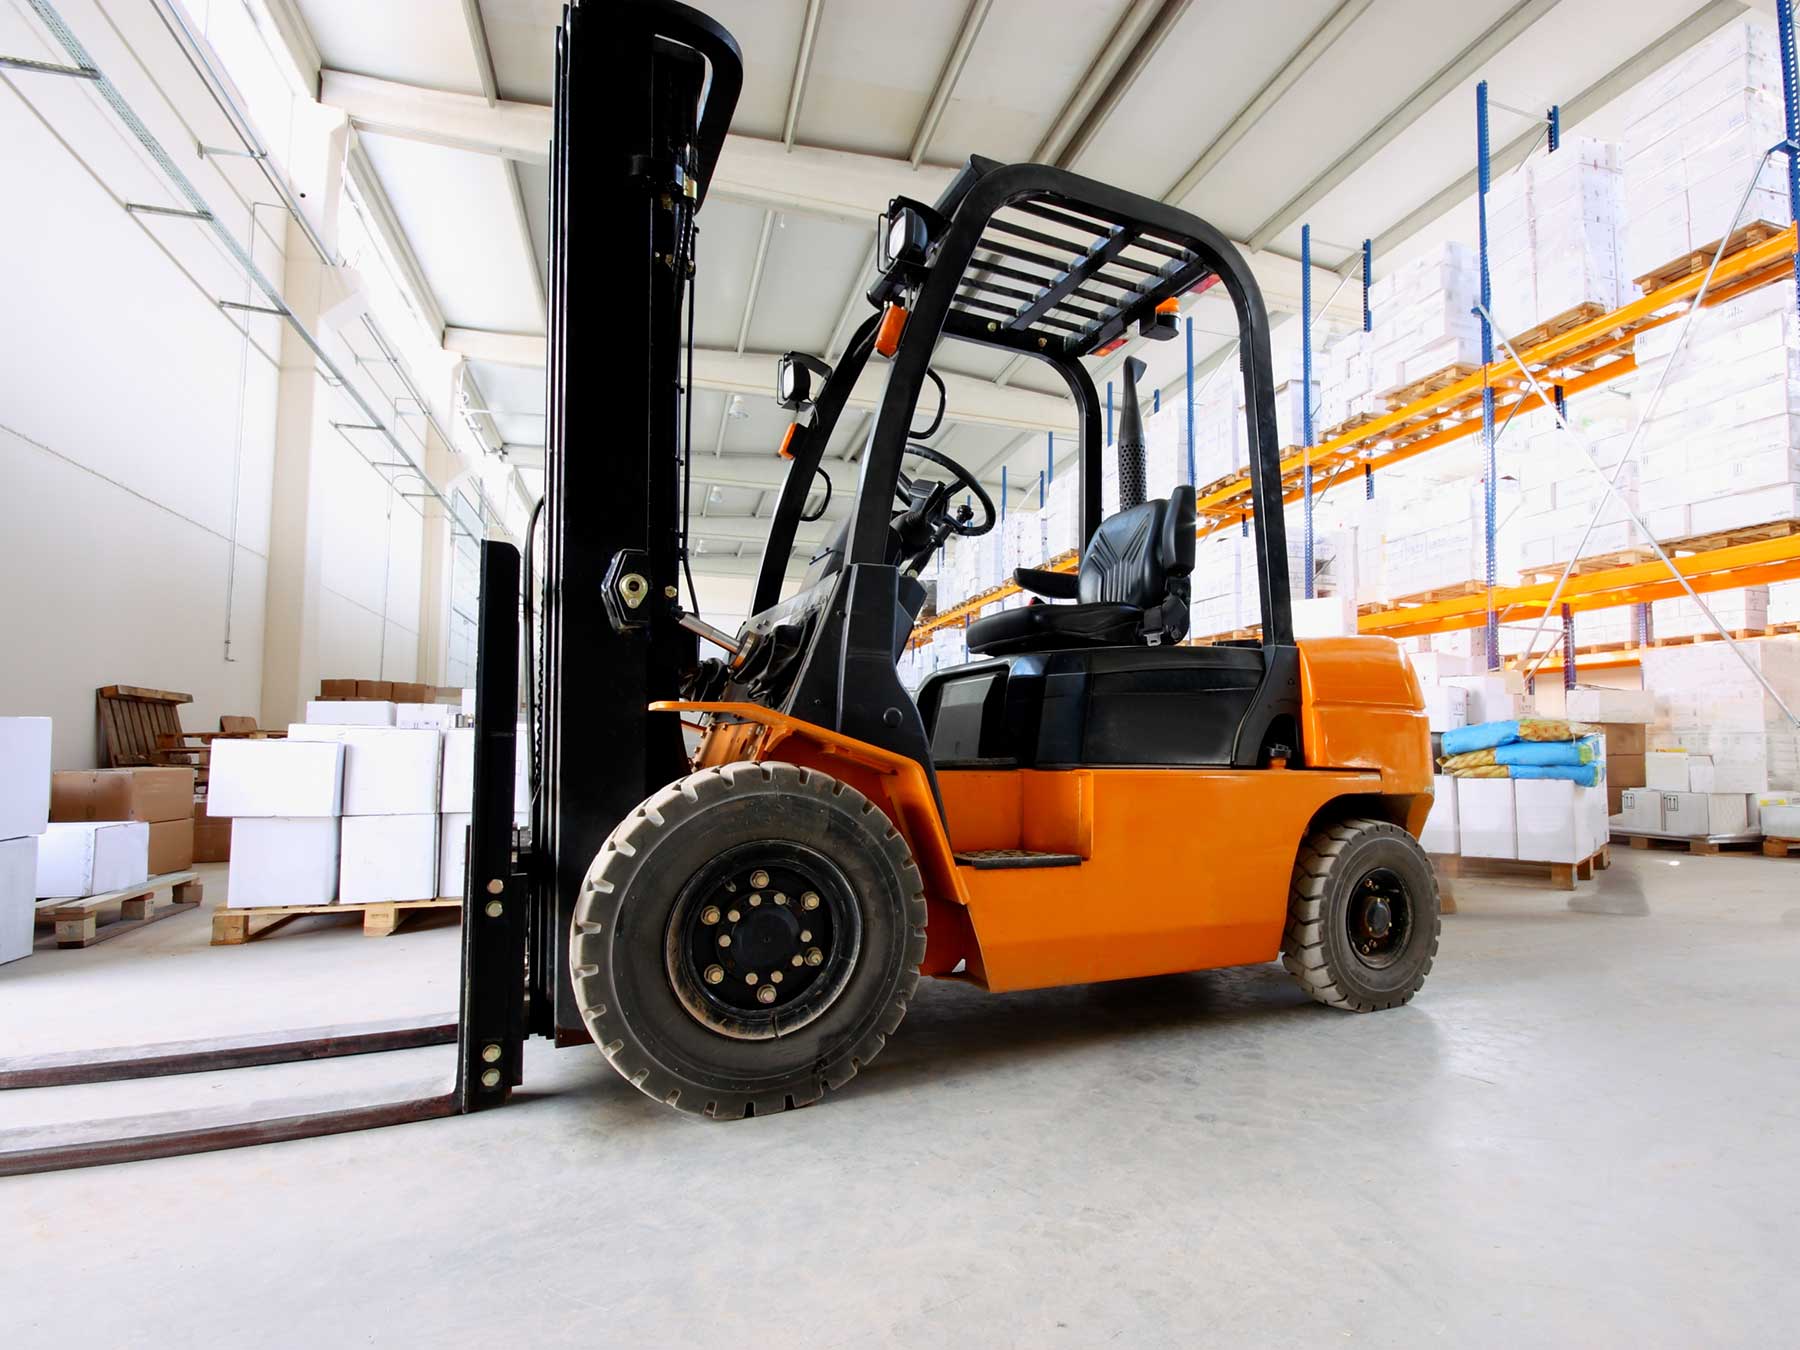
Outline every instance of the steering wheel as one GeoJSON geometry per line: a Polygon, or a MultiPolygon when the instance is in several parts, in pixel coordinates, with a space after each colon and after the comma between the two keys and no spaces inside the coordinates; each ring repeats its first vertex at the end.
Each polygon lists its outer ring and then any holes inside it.
{"type": "Polygon", "coordinates": [[[945,532],[971,537],[983,535],[991,531],[998,518],[992,499],[969,470],[940,451],[919,443],[910,442],[905,445],[905,453],[930,461],[954,474],[954,482],[936,484],[922,494],[916,481],[903,473],[896,474],[896,497],[907,507],[906,516],[917,522],[929,521],[946,527],[945,532]],[[973,512],[965,505],[953,512],[947,508],[948,500],[960,490],[967,490],[980,504],[983,514],[979,520],[971,520],[973,512]]]}

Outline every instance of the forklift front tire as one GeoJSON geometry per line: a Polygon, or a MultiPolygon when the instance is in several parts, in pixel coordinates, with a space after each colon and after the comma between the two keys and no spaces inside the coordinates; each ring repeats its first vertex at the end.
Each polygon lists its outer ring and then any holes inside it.
{"type": "Polygon", "coordinates": [[[1384,820],[1352,819],[1319,827],[1302,842],[1292,875],[1288,919],[1282,943],[1282,963],[1314,1000],[1339,1009],[1364,1013],[1404,1005],[1418,991],[1431,967],[1438,946],[1440,919],[1437,885],[1429,857],[1409,832],[1384,820]]]}
{"type": "Polygon", "coordinates": [[[926,904],[921,879],[906,841],[873,803],[849,785],[816,770],[784,763],[738,762],[693,773],[648,798],[611,833],[590,869],[573,915],[570,949],[572,983],[585,1024],[615,1069],[647,1095],[685,1112],[732,1120],[806,1105],[847,1082],[880,1051],[905,1014],[925,951],[926,904]]]}

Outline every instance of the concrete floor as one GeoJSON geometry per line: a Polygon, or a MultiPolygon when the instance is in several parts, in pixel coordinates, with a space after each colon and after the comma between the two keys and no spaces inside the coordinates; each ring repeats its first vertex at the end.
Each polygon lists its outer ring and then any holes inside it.
{"type": "MultiPolygon", "coordinates": [[[[346,1137],[0,1182],[0,1294],[9,1346],[155,1344],[1021,1346],[1383,1344],[1662,1346],[1792,1343],[1800,1302],[1792,1261],[1799,1233],[1800,863],[1623,852],[1587,895],[1640,917],[1569,912],[1567,896],[1515,881],[1464,881],[1431,981],[1408,1009],[1356,1018],[1308,1004],[1277,966],[1005,997],[927,981],[895,1042],[848,1090],[815,1109],[724,1126],[662,1111],[615,1077],[596,1052],[530,1047],[525,1097],[498,1113],[346,1137]]],[[[204,921],[191,915],[87,952],[48,953],[0,970],[0,1025],[10,1048],[36,1050],[438,1011],[454,991],[455,929],[443,926],[370,941],[339,919],[243,948],[206,948],[204,921]]],[[[0,1118],[22,1125],[344,1087],[394,1094],[450,1068],[446,1049],[304,1067],[6,1095],[0,1118]]]]}

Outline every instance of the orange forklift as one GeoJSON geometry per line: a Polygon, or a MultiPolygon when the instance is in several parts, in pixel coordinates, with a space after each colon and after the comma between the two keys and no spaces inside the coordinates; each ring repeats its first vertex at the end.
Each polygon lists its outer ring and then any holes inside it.
{"type": "Polygon", "coordinates": [[[649,238],[650,331],[630,378],[581,381],[582,286],[604,272],[605,238],[580,235],[582,202],[595,219],[616,216],[627,185],[580,177],[582,100],[561,89],[555,167],[558,204],[541,705],[534,709],[534,966],[567,970],[555,991],[533,985],[536,1028],[565,1040],[575,1019],[632,1085],[678,1110],[734,1119],[807,1104],[853,1077],[899,1028],[921,975],[961,979],[996,993],[1281,960],[1315,1000],[1356,1012],[1403,1005],[1421,986],[1438,944],[1439,908],[1432,868],[1416,840],[1431,801],[1429,738],[1418,680],[1391,639],[1292,637],[1268,318],[1256,281],[1236,248],[1211,225],[1169,205],[1049,166],[971,159],[934,203],[895,198],[879,222],[871,307],[835,369],[797,352],[780,360],[775,393],[796,415],[780,452],[790,463],[765,543],[751,618],[734,634],[709,628],[681,598],[687,532],[678,319],[692,310],[692,244],[709,152],[689,132],[721,121],[718,100],[716,80],[703,113],[662,93],[652,107],[679,107],[680,133],[609,161],[624,173],[665,166],[632,224],[649,238]],[[976,475],[913,431],[945,342],[964,342],[1044,362],[1066,384],[1078,424],[1082,549],[1073,571],[1019,570],[1034,602],[968,624],[969,664],[935,673],[912,695],[895,672],[928,594],[918,574],[949,537],[992,531],[997,513],[976,475]],[[1130,336],[1173,337],[1179,296],[1216,283],[1239,318],[1262,639],[1186,645],[1197,524],[1192,486],[1146,501],[1136,361],[1128,362],[1119,450],[1120,511],[1102,519],[1102,413],[1089,363],[1130,336]],[[873,360],[890,367],[841,526],[792,594],[781,593],[796,530],[827,469],[822,456],[853,386],[873,360]],[[643,426],[621,430],[612,411],[622,388],[648,388],[643,426]],[[682,742],[681,721],[700,728],[697,752],[682,742]],[[701,635],[729,654],[700,660],[701,635]]]}

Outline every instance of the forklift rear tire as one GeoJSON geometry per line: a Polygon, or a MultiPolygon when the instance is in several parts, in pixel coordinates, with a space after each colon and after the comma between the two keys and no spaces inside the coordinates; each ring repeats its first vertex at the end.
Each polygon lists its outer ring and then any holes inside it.
{"type": "Polygon", "coordinates": [[[1313,999],[1330,1006],[1356,1013],[1405,1005],[1421,987],[1437,952],[1440,926],[1439,900],[1434,871],[1427,853],[1404,828],[1382,821],[1354,818],[1318,828],[1303,841],[1292,876],[1288,919],[1282,945],[1283,964],[1313,999]]]}
{"type": "Polygon", "coordinates": [[[685,1112],[730,1120],[804,1106],[847,1082],[878,1053],[904,1017],[925,951],[926,904],[921,879],[905,839],[863,794],[827,774],[790,764],[740,762],[696,772],[649,797],[613,831],[590,868],[573,916],[570,948],[573,988],[586,1025],[614,1068],[644,1093],[685,1112]]]}

